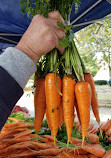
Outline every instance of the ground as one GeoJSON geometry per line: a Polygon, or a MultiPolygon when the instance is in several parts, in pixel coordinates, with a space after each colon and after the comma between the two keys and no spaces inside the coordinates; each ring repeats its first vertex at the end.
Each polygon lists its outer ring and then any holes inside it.
{"type": "MultiPolygon", "coordinates": [[[[101,121],[101,123],[107,122],[106,121],[108,118],[111,119],[111,87],[110,87],[107,85],[103,86],[96,86],[97,95],[99,104],[99,110],[101,121]]],[[[34,84],[31,82],[29,82],[25,88],[24,90],[24,94],[21,98],[17,103],[17,105],[19,105],[23,107],[26,107],[29,111],[31,116],[34,116],[34,101],[33,92],[32,94],[33,89],[30,87],[34,84]]],[[[96,127],[97,124],[95,120],[95,118],[91,109],[91,122],[94,122],[96,127]]]]}

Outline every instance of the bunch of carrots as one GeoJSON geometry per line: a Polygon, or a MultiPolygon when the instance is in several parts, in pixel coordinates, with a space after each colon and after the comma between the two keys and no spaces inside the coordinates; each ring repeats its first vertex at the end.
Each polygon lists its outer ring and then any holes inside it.
{"type": "MultiPolygon", "coordinates": [[[[87,72],[78,52],[75,44],[73,40],[67,48],[66,46],[64,54],[60,56],[58,51],[56,50],[47,54],[46,58],[47,59],[44,65],[44,72],[48,72],[43,76],[40,76],[40,73],[36,73],[35,76],[35,86],[36,84],[35,91],[34,99],[35,111],[35,121],[34,125],[36,132],[37,133],[38,133],[41,127],[44,116],[46,114],[48,125],[51,131],[51,133],[55,141],[58,130],[64,122],[66,128],[68,141],[67,139],[67,148],[70,141],[71,136],[74,122],[75,114],[75,110],[76,110],[79,121],[81,125],[82,131],[82,146],[83,146],[86,135],[90,120],[90,106],[91,106],[96,119],[99,125],[100,125],[100,120],[98,106],[98,102],[97,100],[95,87],[93,78],[91,74],[87,72]]],[[[43,72],[41,71],[43,70],[40,71],[41,67],[39,65],[38,67],[38,72],[43,72]]]]}

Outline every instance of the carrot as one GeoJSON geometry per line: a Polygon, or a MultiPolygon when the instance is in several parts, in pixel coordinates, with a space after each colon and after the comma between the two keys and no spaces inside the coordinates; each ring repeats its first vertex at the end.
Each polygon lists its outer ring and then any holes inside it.
{"type": "Polygon", "coordinates": [[[98,130],[97,126],[96,128],[93,128],[93,129],[88,132],[94,134],[98,131],[98,130]]]}
{"type": "Polygon", "coordinates": [[[3,134],[0,134],[0,141],[3,139],[9,138],[13,137],[14,134],[18,133],[18,130],[12,130],[3,134]]]}
{"type": "Polygon", "coordinates": [[[107,138],[108,142],[110,142],[111,144],[111,136],[107,138]]]}
{"type": "Polygon", "coordinates": [[[105,132],[106,135],[111,136],[111,124],[105,132]]]}
{"type": "Polygon", "coordinates": [[[111,158],[111,150],[110,150],[108,151],[107,151],[105,155],[104,154],[103,158],[111,158]]]}
{"type": "Polygon", "coordinates": [[[49,123],[49,118],[48,113],[46,108],[46,117],[48,126],[51,131],[50,121],[49,123]]]}
{"type": "Polygon", "coordinates": [[[26,122],[27,123],[24,123],[18,126],[18,128],[23,128],[34,127],[34,124],[26,122]]]}
{"type": "Polygon", "coordinates": [[[52,156],[39,156],[39,158],[55,158],[52,156]]]}
{"type": "Polygon", "coordinates": [[[8,151],[15,149],[25,149],[30,148],[34,149],[35,147],[32,141],[28,141],[26,142],[22,142],[14,144],[8,147],[7,150],[8,151]]]}
{"type": "Polygon", "coordinates": [[[74,125],[75,129],[76,129],[80,126],[80,122],[78,121],[73,123],[75,124],[74,125]]]}
{"type": "MultiPolygon", "coordinates": [[[[54,139],[51,135],[43,135],[43,137],[44,137],[50,141],[54,142],[54,139]]],[[[55,140],[57,143],[57,139],[55,139],[55,140]]]]}
{"type": "Polygon", "coordinates": [[[71,155],[71,157],[69,158],[88,158],[88,156],[86,155],[71,155]]]}
{"type": "Polygon", "coordinates": [[[38,133],[41,127],[45,112],[46,108],[46,104],[45,89],[45,79],[39,79],[37,82],[36,89],[35,87],[34,101],[35,113],[34,126],[36,133],[38,133]]]}
{"type": "Polygon", "coordinates": [[[16,122],[14,123],[5,123],[4,127],[6,128],[10,127],[8,128],[17,126],[24,123],[20,122],[16,122]]]}
{"type": "Polygon", "coordinates": [[[79,108],[78,107],[76,97],[75,99],[75,105],[74,103],[76,110],[78,119],[80,124],[81,124],[80,119],[80,115],[79,108]]]}
{"type": "Polygon", "coordinates": [[[27,122],[17,122],[15,123],[6,123],[4,127],[6,129],[10,129],[11,128],[15,129],[22,128],[34,127],[34,124],[27,122]]]}
{"type": "Polygon", "coordinates": [[[40,140],[41,141],[45,143],[48,143],[50,141],[48,139],[44,138],[43,137],[39,135],[35,135],[35,137],[39,138],[40,140]]]}
{"type": "Polygon", "coordinates": [[[33,132],[29,129],[26,130],[21,132],[14,135],[15,138],[23,137],[31,134],[33,132]]]}
{"type": "Polygon", "coordinates": [[[78,82],[75,86],[75,92],[78,106],[80,114],[81,127],[82,131],[82,141],[83,139],[82,143],[82,147],[83,146],[87,131],[88,127],[89,127],[90,117],[90,112],[91,96],[91,88],[89,84],[90,83],[84,82],[78,82]]]}
{"type": "Polygon", "coordinates": [[[1,142],[5,143],[3,142],[10,143],[17,143],[29,141],[32,139],[28,136],[24,136],[22,139],[17,137],[18,138],[7,139],[5,139],[1,142]]]}
{"type": "Polygon", "coordinates": [[[63,116],[63,109],[62,102],[61,100],[60,109],[60,118],[59,123],[60,121],[59,126],[61,130],[61,127],[64,121],[63,116]]]}
{"type": "Polygon", "coordinates": [[[87,130],[88,132],[92,130],[94,126],[94,123],[91,123],[88,128],[87,130]]]}
{"type": "Polygon", "coordinates": [[[89,73],[85,73],[84,76],[85,81],[89,83],[91,87],[92,92],[91,103],[92,109],[97,122],[98,122],[99,126],[100,124],[100,119],[98,107],[98,103],[96,95],[96,91],[94,81],[92,75],[89,73]]]}
{"type": "Polygon", "coordinates": [[[53,144],[47,143],[41,143],[33,142],[33,144],[41,149],[46,149],[54,147],[53,146],[53,144]]]}
{"type": "Polygon", "coordinates": [[[68,152],[73,155],[88,155],[88,152],[80,148],[79,148],[69,151],[68,152]]]}
{"type": "Polygon", "coordinates": [[[66,126],[67,136],[68,137],[67,144],[67,148],[71,137],[73,127],[74,119],[74,98],[75,100],[74,90],[76,82],[70,77],[68,77],[64,76],[62,80],[62,92],[63,96],[62,98],[63,112],[64,122],[66,126]]]}
{"type": "Polygon", "coordinates": [[[82,139],[78,139],[78,138],[71,137],[70,142],[70,143],[76,145],[74,144],[82,143],[82,139]]]}
{"type": "Polygon", "coordinates": [[[53,148],[49,149],[46,149],[37,151],[36,154],[37,155],[51,156],[55,156],[61,153],[61,149],[58,149],[53,148]]]}
{"type": "Polygon", "coordinates": [[[25,121],[17,118],[12,117],[8,117],[8,120],[11,120],[15,122],[23,122],[25,121]]]}
{"type": "Polygon", "coordinates": [[[105,155],[106,151],[105,150],[101,145],[97,144],[90,144],[88,143],[82,147],[82,149],[98,157],[103,157],[105,155]]]}
{"type": "Polygon", "coordinates": [[[109,119],[105,122],[107,123],[104,123],[101,127],[101,128],[103,131],[107,131],[107,130],[111,124],[111,119],[109,119]]]}
{"type": "Polygon", "coordinates": [[[94,144],[100,143],[99,142],[99,137],[95,134],[94,134],[87,132],[87,136],[86,137],[94,144]]]}
{"type": "Polygon", "coordinates": [[[91,154],[89,154],[88,157],[91,158],[97,158],[97,157],[91,154]]]}
{"type": "Polygon", "coordinates": [[[15,154],[17,153],[11,155],[11,158],[15,158],[19,157],[23,158],[27,157],[26,158],[29,156],[32,156],[30,157],[35,156],[36,156],[38,151],[32,150],[28,150],[28,149],[24,151],[18,154],[19,153],[15,154]]]}
{"type": "Polygon", "coordinates": [[[56,157],[58,158],[89,158],[85,155],[73,155],[66,152],[65,152],[61,153],[61,154],[56,157]]]}
{"type": "MultiPolygon", "coordinates": [[[[45,80],[45,85],[46,101],[46,105],[47,113],[49,118],[49,122],[52,136],[54,137],[54,141],[55,139],[58,131],[59,123],[59,110],[61,101],[61,97],[57,89],[55,81],[55,73],[50,73],[46,75],[45,80]]],[[[56,80],[59,91],[61,91],[61,79],[59,75],[57,75],[56,78],[56,80]]]]}

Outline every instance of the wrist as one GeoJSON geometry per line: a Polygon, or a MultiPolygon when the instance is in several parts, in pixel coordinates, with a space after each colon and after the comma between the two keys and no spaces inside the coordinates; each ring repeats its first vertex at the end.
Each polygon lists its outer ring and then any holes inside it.
{"type": "Polygon", "coordinates": [[[17,49],[21,51],[31,58],[35,64],[36,64],[40,57],[40,56],[37,55],[38,53],[37,54],[30,49],[31,48],[25,45],[26,44],[22,45],[23,44],[19,43],[14,47],[17,49]]]}

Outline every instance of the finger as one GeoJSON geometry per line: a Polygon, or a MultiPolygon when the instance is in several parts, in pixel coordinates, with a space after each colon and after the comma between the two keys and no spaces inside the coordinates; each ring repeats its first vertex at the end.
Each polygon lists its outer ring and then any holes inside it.
{"type": "Polygon", "coordinates": [[[62,40],[66,35],[64,31],[56,29],[54,29],[54,31],[56,34],[59,40],[62,40]]]}
{"type": "Polygon", "coordinates": [[[51,27],[55,27],[55,29],[58,29],[64,31],[62,32],[66,32],[66,30],[62,28],[61,28],[57,25],[57,21],[59,21],[54,19],[49,18],[48,20],[47,18],[47,24],[51,26],[51,27]]]}
{"type": "Polygon", "coordinates": [[[64,20],[58,11],[52,11],[54,12],[50,12],[48,15],[49,18],[52,18],[57,20],[58,21],[62,21],[60,22],[64,23],[64,20]]]}
{"type": "Polygon", "coordinates": [[[63,53],[65,49],[66,48],[60,47],[59,42],[60,44],[60,41],[57,36],[55,33],[55,47],[59,50],[62,55],[63,53]]]}
{"type": "Polygon", "coordinates": [[[65,48],[58,46],[57,48],[60,52],[62,55],[64,52],[65,48]]]}

